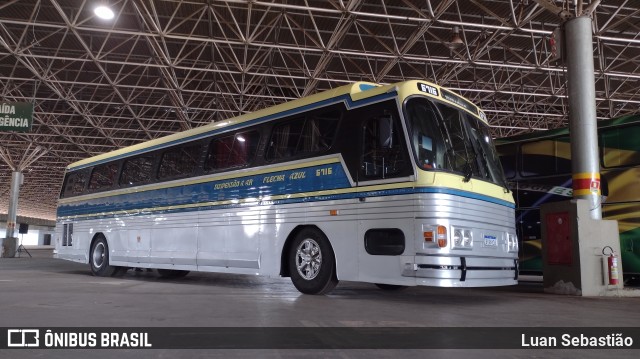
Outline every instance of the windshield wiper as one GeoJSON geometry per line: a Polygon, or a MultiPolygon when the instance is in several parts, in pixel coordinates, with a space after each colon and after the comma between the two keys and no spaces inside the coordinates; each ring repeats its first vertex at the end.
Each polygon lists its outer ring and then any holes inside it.
{"type": "Polygon", "coordinates": [[[469,182],[473,174],[472,160],[473,161],[475,161],[477,156],[475,153],[471,154],[467,153],[466,156],[466,162],[463,168],[463,172],[464,176],[463,178],[463,182],[469,182]]]}
{"type": "Polygon", "coordinates": [[[473,172],[471,166],[467,165],[465,165],[465,171],[463,181],[464,182],[466,183],[469,182],[472,176],[473,172]]]}
{"type": "Polygon", "coordinates": [[[510,193],[511,191],[509,187],[509,184],[507,180],[504,175],[502,176],[501,177],[501,181],[504,189],[504,193],[510,193]]]}

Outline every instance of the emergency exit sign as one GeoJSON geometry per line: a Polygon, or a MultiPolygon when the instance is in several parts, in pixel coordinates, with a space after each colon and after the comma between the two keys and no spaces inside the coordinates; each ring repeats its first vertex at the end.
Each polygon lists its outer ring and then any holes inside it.
{"type": "Polygon", "coordinates": [[[32,126],[33,108],[33,103],[11,102],[2,102],[0,105],[0,131],[6,131],[29,132],[32,126]]]}

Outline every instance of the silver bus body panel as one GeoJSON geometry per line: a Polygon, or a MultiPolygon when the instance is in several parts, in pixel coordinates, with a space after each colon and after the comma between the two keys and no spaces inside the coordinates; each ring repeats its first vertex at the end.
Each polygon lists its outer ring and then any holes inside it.
{"type": "Polygon", "coordinates": [[[324,232],[334,249],[338,279],[345,280],[404,285],[461,286],[512,285],[516,283],[515,263],[516,253],[507,252],[504,243],[506,233],[514,228],[513,209],[504,205],[458,195],[441,193],[414,193],[409,194],[271,205],[268,201],[233,208],[161,214],[122,215],[109,219],[64,220],[58,224],[56,237],[60,240],[62,223],[74,223],[74,242],[72,247],[57,246],[56,257],[88,263],[91,238],[98,232],[103,233],[108,241],[112,265],[145,268],[156,268],[276,276],[280,273],[282,252],[287,239],[297,226],[314,225],[324,232]],[[399,228],[405,235],[405,251],[400,255],[370,255],[364,247],[364,238],[366,231],[373,228],[399,228]],[[424,226],[443,225],[448,228],[463,227],[473,230],[474,240],[472,249],[440,248],[425,243],[423,236],[424,226]],[[483,233],[490,233],[498,239],[495,247],[483,247],[482,239],[483,233]],[[462,281],[462,257],[466,265],[466,275],[462,281]]]}

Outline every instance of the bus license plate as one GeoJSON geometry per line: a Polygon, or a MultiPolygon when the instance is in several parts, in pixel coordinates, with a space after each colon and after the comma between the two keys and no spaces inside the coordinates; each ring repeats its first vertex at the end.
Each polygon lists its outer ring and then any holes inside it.
{"type": "Polygon", "coordinates": [[[496,247],[497,245],[497,237],[493,235],[484,235],[484,241],[483,243],[485,247],[496,247]]]}

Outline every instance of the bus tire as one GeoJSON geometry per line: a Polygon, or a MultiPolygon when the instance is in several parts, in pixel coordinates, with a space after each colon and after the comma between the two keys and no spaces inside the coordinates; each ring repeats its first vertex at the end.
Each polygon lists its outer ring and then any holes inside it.
{"type": "Polygon", "coordinates": [[[406,289],[408,286],[401,285],[385,284],[379,283],[375,283],[376,286],[380,289],[386,291],[397,291],[406,289]]]}
{"type": "Polygon", "coordinates": [[[290,248],[289,259],[289,264],[291,279],[297,290],[305,294],[325,294],[331,291],[337,285],[338,281],[336,274],[335,257],[331,246],[327,238],[319,229],[308,227],[303,229],[296,235],[290,248]]]}
{"type": "Polygon", "coordinates": [[[186,270],[181,270],[161,269],[157,269],[158,275],[159,273],[160,278],[167,279],[173,279],[182,278],[189,274],[190,271],[186,270]]]}
{"type": "Polygon", "coordinates": [[[109,249],[107,241],[105,237],[100,235],[93,244],[91,248],[89,261],[92,274],[95,276],[103,277],[107,277],[119,275],[120,273],[124,274],[123,268],[109,265],[109,249]]]}

